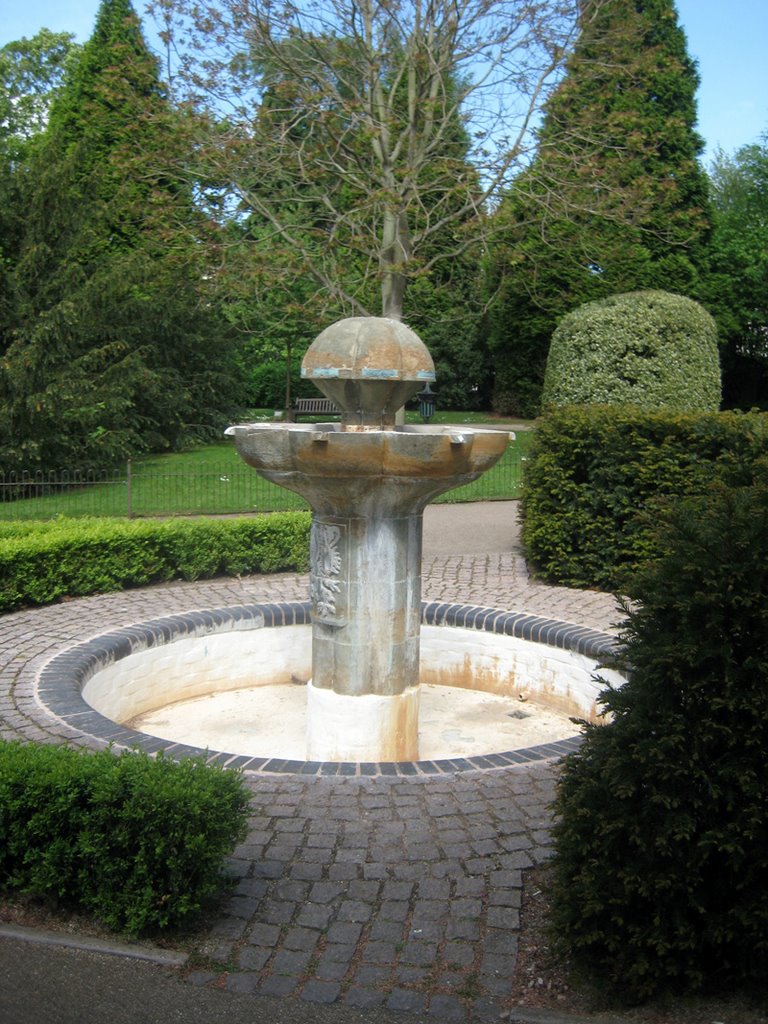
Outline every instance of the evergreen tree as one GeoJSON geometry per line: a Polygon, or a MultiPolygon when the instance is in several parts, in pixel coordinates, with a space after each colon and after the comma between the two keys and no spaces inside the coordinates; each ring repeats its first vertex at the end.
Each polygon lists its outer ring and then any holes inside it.
{"type": "MultiPolygon", "coordinates": [[[[615,667],[629,679],[622,687],[604,689],[597,700],[606,716],[604,724],[586,726],[582,747],[566,759],[557,785],[552,930],[558,953],[569,955],[573,967],[598,985],[601,993],[627,1004],[665,993],[753,989],[758,999],[764,991],[768,924],[768,823],[764,810],[768,797],[765,751],[768,738],[768,489],[759,464],[752,485],[731,487],[718,483],[697,497],[674,498],[654,510],[656,555],[632,577],[615,667]]],[[[752,469],[734,454],[728,472],[749,477],[752,469]]]]}
{"type": "Polygon", "coordinates": [[[580,35],[564,78],[546,106],[536,159],[501,205],[496,221],[502,235],[491,257],[489,283],[498,297],[488,326],[496,367],[495,404],[499,410],[531,415],[536,414],[550,339],[559,317],[580,305],[616,292],[658,288],[696,298],[701,297],[701,277],[707,258],[709,214],[706,176],[697,162],[703,143],[695,130],[698,75],[694,61],[687,55],[685,34],[678,24],[673,0],[615,0],[583,18],[580,35]]]}
{"type": "Polygon", "coordinates": [[[129,0],[102,0],[94,32],[51,108],[48,127],[32,147],[23,173],[27,204],[24,230],[12,274],[18,305],[16,330],[0,367],[0,465],[4,468],[103,465],[143,450],[177,446],[225,424],[225,410],[232,400],[232,382],[227,370],[228,330],[205,296],[205,268],[198,265],[197,240],[204,227],[185,188],[170,170],[183,140],[159,79],[158,69],[129,0]]]}

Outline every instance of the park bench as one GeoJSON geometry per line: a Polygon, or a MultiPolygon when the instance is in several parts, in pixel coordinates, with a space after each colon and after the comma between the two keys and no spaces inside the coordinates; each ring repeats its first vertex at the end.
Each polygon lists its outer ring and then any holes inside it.
{"type": "Polygon", "coordinates": [[[340,409],[330,399],[324,398],[296,398],[288,412],[288,421],[295,422],[303,416],[312,416],[321,415],[336,418],[340,418],[340,409]]]}

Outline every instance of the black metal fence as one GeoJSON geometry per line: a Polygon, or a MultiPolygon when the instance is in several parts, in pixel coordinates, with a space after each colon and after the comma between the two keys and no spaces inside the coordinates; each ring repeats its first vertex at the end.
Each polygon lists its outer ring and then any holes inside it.
{"type": "MultiPolygon", "coordinates": [[[[59,516],[145,517],[151,516],[236,514],[303,509],[309,507],[301,497],[264,479],[237,458],[229,461],[188,463],[172,459],[164,467],[161,460],[150,460],[146,463],[129,461],[122,467],[114,470],[80,472],[76,470],[42,473],[0,474],[0,520],[50,519],[59,516]]],[[[523,458],[520,447],[512,443],[498,464],[472,484],[454,489],[437,500],[450,502],[512,499],[520,497],[523,458]]]]}

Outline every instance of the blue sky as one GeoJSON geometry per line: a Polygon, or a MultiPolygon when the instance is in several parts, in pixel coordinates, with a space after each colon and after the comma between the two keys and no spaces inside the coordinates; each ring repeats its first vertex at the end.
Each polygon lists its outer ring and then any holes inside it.
{"type": "MultiPolygon", "coordinates": [[[[756,141],[768,128],[768,62],[764,56],[768,47],[768,0],[731,0],[726,5],[720,0],[676,0],[679,20],[687,35],[689,53],[698,61],[701,80],[698,96],[699,130],[706,142],[705,160],[709,162],[717,147],[731,154],[741,146],[756,141]]],[[[6,9],[0,24],[0,45],[23,36],[33,36],[42,26],[57,31],[72,31],[81,42],[86,40],[92,30],[100,0],[5,0],[6,9]]],[[[137,11],[143,11],[143,0],[133,0],[137,11]]]]}

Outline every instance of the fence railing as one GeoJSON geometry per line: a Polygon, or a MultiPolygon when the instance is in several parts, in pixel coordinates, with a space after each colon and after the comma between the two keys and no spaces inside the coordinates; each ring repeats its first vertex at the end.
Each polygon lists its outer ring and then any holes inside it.
{"type": "MultiPolygon", "coordinates": [[[[308,508],[301,497],[264,479],[244,463],[228,461],[195,464],[188,467],[162,469],[154,459],[146,464],[129,461],[117,470],[87,472],[69,471],[38,473],[0,474],[0,520],[48,519],[58,516],[145,517],[154,516],[240,514],[308,508]]],[[[512,443],[498,464],[473,483],[453,489],[436,500],[444,502],[460,502],[519,498],[521,491],[522,457],[520,448],[512,443]]]]}

